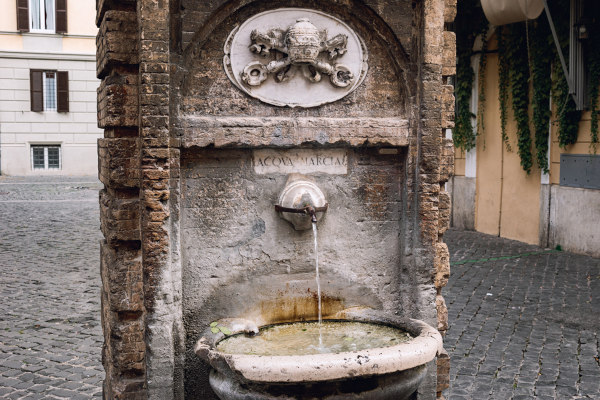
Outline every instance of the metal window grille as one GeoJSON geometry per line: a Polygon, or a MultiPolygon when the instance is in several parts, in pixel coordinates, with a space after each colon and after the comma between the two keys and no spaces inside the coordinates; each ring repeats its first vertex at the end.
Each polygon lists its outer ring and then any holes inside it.
{"type": "Polygon", "coordinates": [[[56,81],[56,73],[51,71],[49,72],[44,72],[43,77],[43,82],[44,100],[45,104],[44,106],[44,110],[49,111],[57,111],[56,81]]]}
{"type": "Polygon", "coordinates": [[[43,146],[32,146],[31,150],[32,154],[33,169],[45,169],[45,154],[44,156],[45,151],[43,146]]]}
{"type": "Polygon", "coordinates": [[[61,169],[61,145],[31,145],[31,153],[32,169],[37,170],[42,170],[61,169]]]}
{"type": "Polygon", "coordinates": [[[47,153],[48,169],[59,169],[60,167],[60,148],[56,146],[52,146],[54,147],[47,147],[47,153]]]}

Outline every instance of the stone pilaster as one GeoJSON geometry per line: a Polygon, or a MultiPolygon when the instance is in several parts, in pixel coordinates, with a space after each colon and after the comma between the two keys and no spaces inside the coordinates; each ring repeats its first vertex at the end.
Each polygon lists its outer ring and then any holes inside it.
{"type": "Polygon", "coordinates": [[[122,1],[117,3],[107,0],[98,3],[97,23],[99,28],[97,39],[97,76],[102,80],[98,92],[98,124],[104,130],[104,138],[99,140],[99,177],[104,186],[100,194],[101,226],[105,238],[101,246],[102,310],[102,321],[105,339],[102,358],[106,374],[104,385],[104,399],[146,399],[146,362],[144,288],[141,255],[140,206],[139,195],[140,180],[139,167],[138,114],[138,39],[135,1],[122,1]]]}
{"type": "MultiPolygon", "coordinates": [[[[447,308],[441,290],[447,283],[450,271],[448,248],[443,242],[443,235],[449,224],[450,199],[444,187],[451,174],[453,164],[452,145],[445,137],[445,130],[453,127],[454,103],[453,90],[447,79],[455,73],[455,34],[445,30],[445,23],[452,22],[456,13],[456,0],[426,0],[424,7],[425,11],[422,79],[421,142],[419,197],[420,229],[422,242],[425,247],[432,246],[434,251],[432,276],[436,292],[435,302],[437,314],[437,327],[443,336],[448,328],[448,319],[447,308]]],[[[446,352],[437,358],[437,395],[442,398],[442,391],[449,386],[449,358],[446,352]]]]}
{"type": "Polygon", "coordinates": [[[171,147],[170,122],[170,88],[171,82],[170,59],[170,0],[138,0],[138,12],[140,43],[139,90],[141,191],[140,196],[141,243],[144,274],[144,296],[146,312],[146,344],[148,349],[146,356],[148,399],[160,399],[183,398],[181,380],[183,376],[178,369],[178,358],[183,354],[178,348],[183,330],[181,319],[181,280],[179,265],[172,257],[177,253],[178,239],[172,209],[177,213],[177,198],[179,149],[171,147]]]}

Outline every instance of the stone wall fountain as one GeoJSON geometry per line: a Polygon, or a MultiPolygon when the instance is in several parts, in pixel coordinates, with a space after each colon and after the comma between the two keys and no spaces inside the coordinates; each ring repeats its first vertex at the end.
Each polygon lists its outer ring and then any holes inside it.
{"type": "Polygon", "coordinates": [[[447,248],[441,240],[449,218],[448,194],[442,188],[452,168],[452,147],[443,137],[443,129],[452,127],[452,87],[446,79],[454,73],[454,35],[443,28],[454,17],[456,3],[450,0],[392,1],[384,0],[294,1],[98,0],[99,123],[106,133],[99,145],[103,233],[102,255],[105,398],[200,399],[284,399],[291,398],[434,399],[447,385],[449,361],[441,343],[448,315],[441,292],[449,273],[447,248]],[[286,339],[273,340],[276,349],[254,344],[282,334],[286,339]],[[304,334],[317,340],[300,344],[304,334]],[[280,342],[294,342],[282,350],[280,342]]]}

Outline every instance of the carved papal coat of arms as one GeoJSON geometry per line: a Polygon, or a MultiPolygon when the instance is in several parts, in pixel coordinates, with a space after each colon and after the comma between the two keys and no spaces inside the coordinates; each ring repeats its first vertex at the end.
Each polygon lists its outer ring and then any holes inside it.
{"type": "Polygon", "coordinates": [[[277,106],[300,107],[314,107],[335,101],[344,97],[356,90],[365,79],[368,68],[368,56],[365,43],[351,27],[343,21],[331,15],[315,10],[303,8],[281,8],[263,12],[249,18],[231,31],[224,45],[224,56],[223,63],[226,74],[236,87],[249,95],[269,104],[277,106]]]}
{"type": "Polygon", "coordinates": [[[337,87],[343,88],[349,86],[355,78],[348,67],[336,62],[337,58],[345,53],[348,39],[347,35],[339,34],[329,39],[327,37],[327,30],[320,30],[306,18],[299,18],[294,25],[285,30],[277,28],[266,31],[253,30],[251,34],[251,44],[249,50],[264,57],[270,56],[273,51],[277,52],[276,59],[266,64],[256,61],[248,63],[241,74],[242,81],[251,86],[260,86],[270,74],[274,74],[276,81],[281,82],[291,78],[295,72],[292,66],[299,66],[305,78],[312,82],[320,82],[323,74],[328,75],[332,84],[337,87]],[[327,62],[318,58],[322,52],[327,52],[327,62]]]}

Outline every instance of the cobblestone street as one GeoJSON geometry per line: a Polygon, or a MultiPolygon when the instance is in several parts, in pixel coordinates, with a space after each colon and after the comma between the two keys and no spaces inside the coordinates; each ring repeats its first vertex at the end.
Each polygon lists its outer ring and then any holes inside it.
{"type": "Polygon", "coordinates": [[[17,399],[52,399],[56,398],[83,399],[101,396],[101,384],[104,374],[101,364],[101,350],[99,253],[98,190],[101,186],[94,178],[12,178],[0,177],[0,398],[17,399]],[[32,182],[56,182],[40,184],[32,182]]]}
{"type": "Polygon", "coordinates": [[[600,259],[543,249],[518,242],[473,232],[450,231],[445,237],[451,253],[451,277],[444,293],[448,307],[450,328],[444,344],[451,357],[450,399],[564,399],[585,398],[600,399],[599,333],[600,329],[600,259]]]}
{"type": "MultiPolygon", "coordinates": [[[[451,388],[446,395],[449,399],[561,399],[584,398],[600,399],[599,331],[600,327],[600,259],[543,249],[518,242],[472,232],[449,231],[445,237],[450,249],[452,268],[451,278],[444,294],[448,305],[450,328],[444,343],[451,357],[451,388]]],[[[0,398],[19,399],[90,398],[101,395],[101,384],[104,374],[101,364],[101,352],[99,252],[98,189],[102,186],[92,178],[0,178],[0,398]]]]}

